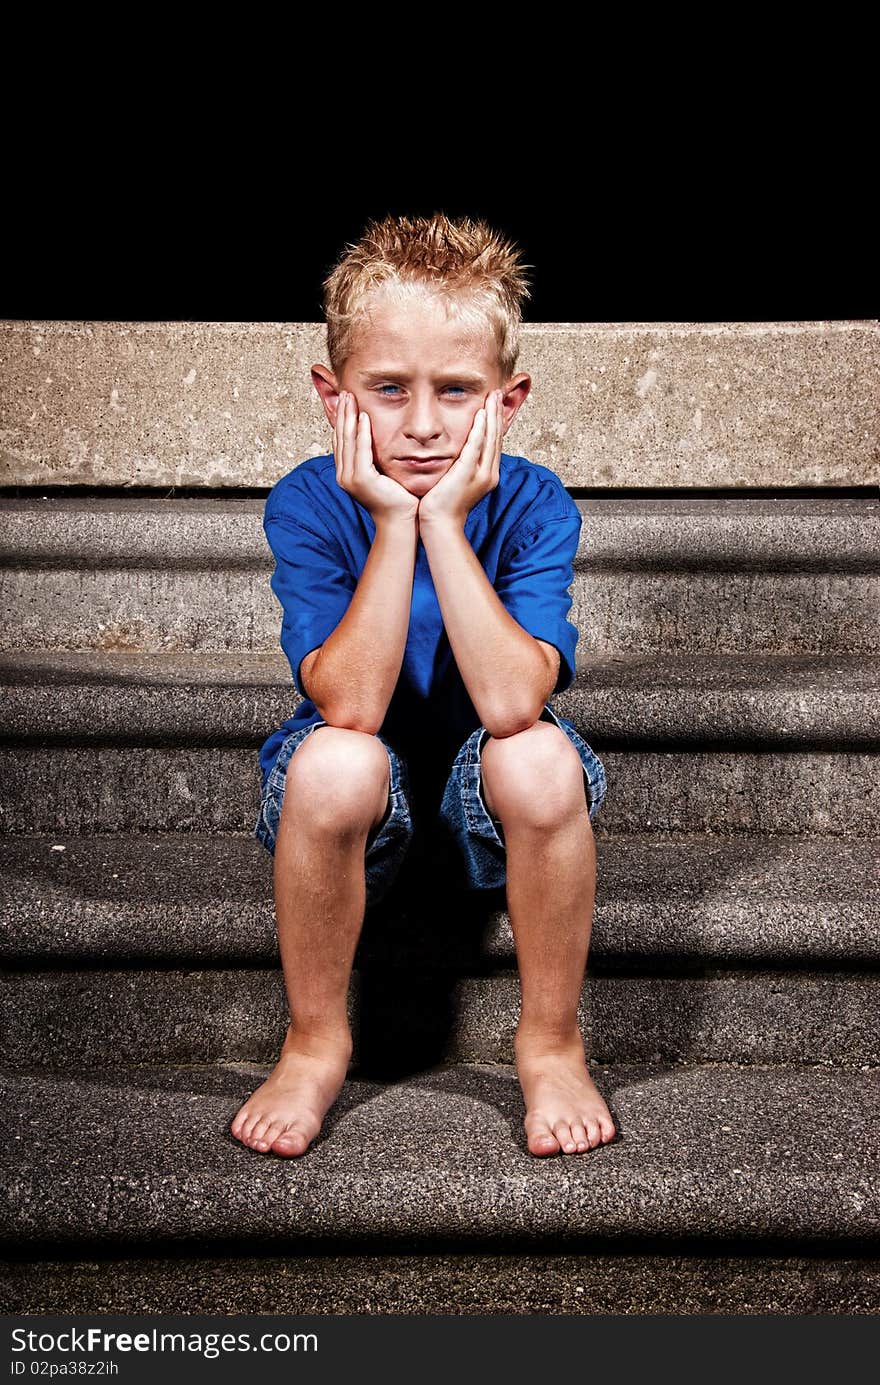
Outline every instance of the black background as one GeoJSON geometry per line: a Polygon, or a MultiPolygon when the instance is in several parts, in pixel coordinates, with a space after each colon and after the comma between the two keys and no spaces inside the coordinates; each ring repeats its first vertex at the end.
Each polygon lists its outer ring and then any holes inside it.
{"type": "Polygon", "coordinates": [[[319,321],[322,281],[347,243],[357,239],[369,218],[390,214],[429,215],[435,211],[485,218],[521,247],[533,290],[524,310],[524,322],[699,322],[840,320],[879,317],[872,225],[848,164],[830,157],[810,166],[743,156],[717,160],[711,173],[699,174],[688,159],[642,167],[580,165],[574,178],[538,161],[511,170],[504,187],[488,187],[485,178],[466,189],[460,177],[373,176],[340,189],[315,166],[291,170],[286,179],[228,178],[208,157],[183,170],[163,164],[159,180],[147,178],[142,160],[128,160],[111,183],[62,162],[27,180],[7,224],[8,248],[0,317],[29,320],[319,321]]]}

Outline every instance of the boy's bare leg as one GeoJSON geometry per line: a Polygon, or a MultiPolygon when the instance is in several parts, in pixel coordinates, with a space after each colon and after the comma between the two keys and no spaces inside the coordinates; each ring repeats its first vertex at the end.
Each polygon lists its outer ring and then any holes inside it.
{"type": "Polygon", "coordinates": [[[232,1134],[255,1150],[295,1156],[305,1152],[343,1085],[352,1053],[352,1038],[346,1007],[352,964],[366,909],[365,849],[370,830],[380,824],[387,810],[390,770],[386,749],[375,737],[345,728],[317,727],[306,739],[289,761],[274,859],[274,887],[280,951],[291,1018],[278,1063],[269,1077],[240,1108],[230,1127],[232,1134]]]}
{"type": "Polygon", "coordinates": [[[588,814],[581,761],[570,741],[560,746],[561,729],[544,720],[511,738],[485,740],[482,753],[484,801],[492,816],[502,821],[507,857],[507,899],[516,948],[521,986],[521,1013],[515,1040],[516,1065],[526,1104],[525,1128],[530,1152],[537,1155],[583,1152],[612,1140],[616,1132],[611,1114],[588,1072],[577,1015],[592,926],[596,876],[595,842],[588,814]]]}

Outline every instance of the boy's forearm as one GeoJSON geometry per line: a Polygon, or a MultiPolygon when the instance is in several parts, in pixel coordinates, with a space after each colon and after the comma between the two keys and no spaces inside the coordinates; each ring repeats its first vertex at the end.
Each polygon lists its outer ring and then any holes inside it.
{"type": "Polygon", "coordinates": [[[400,673],[408,635],[417,542],[415,521],[390,519],[378,522],[373,543],[346,614],[324,643],[309,675],[309,692],[321,716],[330,725],[376,734],[382,725],[400,673]]]}
{"type": "Polygon", "coordinates": [[[462,528],[452,521],[422,523],[421,533],[450,646],[463,681],[482,724],[495,738],[503,738],[531,726],[539,717],[556,681],[541,646],[505,609],[474,552],[462,528]]]}

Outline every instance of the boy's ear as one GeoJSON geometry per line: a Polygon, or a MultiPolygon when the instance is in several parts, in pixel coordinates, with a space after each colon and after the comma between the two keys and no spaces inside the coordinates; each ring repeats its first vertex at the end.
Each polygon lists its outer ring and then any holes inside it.
{"type": "Polygon", "coordinates": [[[504,431],[508,430],[528,395],[531,388],[531,378],[527,373],[521,372],[507,381],[503,387],[504,431]]]}
{"type": "Polygon", "coordinates": [[[320,364],[316,364],[311,367],[311,375],[312,381],[321,398],[325,412],[331,427],[335,427],[336,415],[340,390],[334,374],[326,367],[320,364]]]}

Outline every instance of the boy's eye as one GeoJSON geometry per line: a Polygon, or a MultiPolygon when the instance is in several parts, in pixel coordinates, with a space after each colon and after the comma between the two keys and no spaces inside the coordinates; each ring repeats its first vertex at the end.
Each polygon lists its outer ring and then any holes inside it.
{"type": "MultiPolygon", "coordinates": [[[[383,384],[378,387],[380,393],[386,390],[395,390],[399,389],[399,386],[395,384],[383,384]]],[[[448,392],[450,390],[455,390],[463,393],[466,392],[466,388],[458,385],[449,385],[444,388],[444,392],[448,392]]]]}

